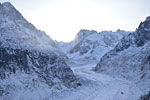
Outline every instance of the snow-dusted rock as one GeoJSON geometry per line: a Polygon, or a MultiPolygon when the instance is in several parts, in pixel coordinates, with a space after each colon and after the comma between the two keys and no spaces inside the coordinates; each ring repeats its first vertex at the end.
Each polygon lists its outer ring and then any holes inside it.
{"type": "Polygon", "coordinates": [[[59,57],[60,53],[61,53],[58,49],[54,41],[43,32],[36,29],[31,23],[27,22],[19,12],[8,2],[0,4],[0,99],[5,100],[41,100],[47,97],[47,96],[51,96],[50,93],[52,92],[51,90],[54,86],[56,90],[64,88],[68,88],[77,87],[78,83],[76,78],[70,68],[61,57],[59,57]]]}
{"type": "Polygon", "coordinates": [[[133,32],[126,36],[118,43],[114,49],[104,55],[100,60],[95,69],[96,71],[101,72],[102,72],[117,76],[124,77],[131,80],[135,80],[142,89],[145,90],[145,91],[150,89],[150,83],[149,85],[150,79],[150,17],[147,17],[145,21],[140,23],[140,24],[138,28],[135,32],[133,32]]]}
{"type": "Polygon", "coordinates": [[[57,46],[53,40],[43,31],[38,30],[30,23],[24,19],[22,15],[8,2],[5,3],[1,4],[0,5],[0,32],[1,36],[0,39],[2,43],[2,45],[6,47],[19,48],[34,49],[36,49],[44,51],[50,51],[50,50],[54,52],[58,53],[60,52],[57,47],[57,46]]]}
{"type": "Polygon", "coordinates": [[[80,30],[75,39],[70,43],[66,43],[63,45],[61,44],[60,46],[62,49],[63,52],[65,49],[65,52],[70,60],[75,61],[86,64],[88,63],[92,63],[94,64],[98,63],[99,59],[107,52],[114,48],[119,41],[124,36],[128,34],[128,32],[120,30],[118,30],[115,32],[109,31],[105,31],[99,32],[99,33],[93,30],[80,30]]]}

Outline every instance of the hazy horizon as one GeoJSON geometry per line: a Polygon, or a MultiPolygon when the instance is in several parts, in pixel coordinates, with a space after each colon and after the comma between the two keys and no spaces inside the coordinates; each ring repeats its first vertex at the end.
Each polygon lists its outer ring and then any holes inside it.
{"type": "Polygon", "coordinates": [[[5,2],[9,1],[10,2],[15,6],[17,10],[19,10],[24,17],[36,27],[41,30],[45,31],[52,39],[59,41],[63,41],[68,42],[72,40],[73,40],[77,33],[80,29],[84,29],[95,30],[99,32],[105,30],[110,30],[114,31],[118,29],[129,31],[134,31],[138,26],[140,22],[145,20],[146,17],[150,15],[150,5],[149,7],[150,1],[148,0],[125,0],[127,1],[119,0],[88,0],[37,0],[0,0],[0,2],[5,2]]]}

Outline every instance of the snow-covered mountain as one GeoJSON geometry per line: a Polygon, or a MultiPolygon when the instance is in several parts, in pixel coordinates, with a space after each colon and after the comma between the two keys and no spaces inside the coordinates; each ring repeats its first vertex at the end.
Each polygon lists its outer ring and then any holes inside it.
{"type": "Polygon", "coordinates": [[[121,100],[134,100],[140,97],[141,94],[146,93],[140,100],[146,100],[142,98],[149,98],[149,93],[147,93],[150,89],[150,45],[150,17],[147,17],[145,21],[141,22],[139,26],[135,32],[128,32],[121,30],[117,30],[116,32],[108,31],[97,32],[93,30],[87,30],[83,29],[79,31],[79,32],[73,41],[69,43],[59,42],[52,40],[45,32],[38,30],[21,15],[8,1],[4,3],[0,3],[0,100],[88,100],[104,100],[108,99],[121,100]],[[94,70],[101,73],[96,73],[91,69],[97,64],[94,70]],[[72,68],[71,71],[69,64],[72,68]],[[75,87],[82,86],[79,88],[75,87]],[[129,79],[125,80],[124,78],[129,79]]]}
{"type": "Polygon", "coordinates": [[[147,17],[145,21],[140,23],[140,24],[136,31],[129,34],[121,39],[121,40],[116,46],[114,49],[104,55],[99,62],[96,67],[95,70],[99,72],[102,72],[113,75],[126,78],[126,79],[133,80],[137,83],[138,83],[139,87],[145,91],[149,91],[150,87],[150,83],[149,85],[150,79],[150,17],[147,17]]]}
{"type": "Polygon", "coordinates": [[[64,43],[59,44],[59,47],[63,49],[61,50],[64,51],[67,56],[68,56],[69,60],[80,62],[82,64],[92,63],[94,64],[98,63],[99,59],[107,52],[114,48],[119,41],[124,36],[128,34],[128,32],[120,30],[118,30],[115,32],[109,31],[105,31],[99,32],[99,33],[93,30],[80,30],[75,39],[70,43],[64,43]]]}
{"type": "Polygon", "coordinates": [[[57,90],[61,90],[62,88],[66,88],[77,87],[79,84],[71,69],[70,68],[61,57],[59,57],[61,51],[59,51],[54,41],[43,32],[39,30],[38,30],[21,15],[9,2],[5,2],[5,3],[0,4],[0,99],[3,100],[43,100],[49,96],[57,90]],[[55,89],[55,91],[51,90],[55,89]]]}

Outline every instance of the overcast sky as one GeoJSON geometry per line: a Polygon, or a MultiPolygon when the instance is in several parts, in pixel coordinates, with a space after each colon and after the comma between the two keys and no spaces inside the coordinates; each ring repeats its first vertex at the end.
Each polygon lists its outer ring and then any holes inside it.
{"type": "Polygon", "coordinates": [[[0,0],[2,2],[8,1],[12,3],[22,14],[28,21],[35,25],[38,29],[43,30],[54,39],[60,41],[69,41],[73,40],[75,36],[80,29],[87,29],[91,30],[93,29],[97,31],[108,30],[117,31],[115,30],[120,29],[130,31],[134,31],[138,26],[141,21],[145,20],[146,16],[150,16],[150,0],[0,0]]]}

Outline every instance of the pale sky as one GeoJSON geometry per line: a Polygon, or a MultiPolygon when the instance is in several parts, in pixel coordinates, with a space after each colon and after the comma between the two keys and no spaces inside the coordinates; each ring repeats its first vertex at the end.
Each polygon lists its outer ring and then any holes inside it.
{"type": "Polygon", "coordinates": [[[141,21],[144,21],[147,16],[150,16],[150,0],[0,0],[0,2],[10,1],[22,14],[24,17],[36,27],[41,30],[45,31],[51,38],[55,40],[68,42],[72,40],[73,40],[77,33],[80,29],[87,29],[91,30],[93,29],[99,32],[103,30],[110,30],[115,31],[119,29],[130,31],[134,31],[138,26],[141,21]]]}

